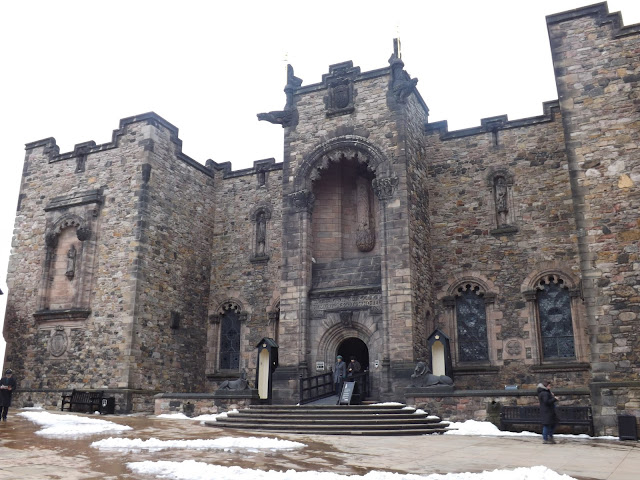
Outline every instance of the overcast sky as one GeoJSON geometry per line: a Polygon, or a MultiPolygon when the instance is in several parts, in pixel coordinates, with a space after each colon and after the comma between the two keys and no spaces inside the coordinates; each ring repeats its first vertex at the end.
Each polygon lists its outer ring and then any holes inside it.
{"type": "MultiPolygon", "coordinates": [[[[349,60],[365,71],[387,66],[395,37],[400,36],[406,71],[419,79],[418,88],[430,109],[430,121],[448,120],[450,130],[479,125],[481,118],[504,114],[513,119],[542,114],[542,102],[557,99],[544,16],[588,5],[590,0],[508,1],[487,0],[413,1],[219,1],[110,0],[100,1],[0,1],[0,109],[0,132],[4,152],[0,180],[0,287],[6,293],[6,275],[24,154],[24,143],[55,136],[62,153],[73,150],[75,144],[93,140],[98,144],[108,142],[120,119],[152,110],[179,128],[184,153],[203,164],[209,157],[217,162],[232,161],[233,170],[252,166],[254,160],[272,157],[282,162],[282,127],[257,121],[256,113],[282,109],[285,103],[286,63],[291,63],[304,85],[320,82],[329,65],[349,60]]],[[[640,22],[640,2],[636,0],[610,0],[609,11],[621,11],[626,25],[640,22]]],[[[6,295],[0,297],[0,323],[4,317],[6,295]]],[[[4,347],[0,341],[0,364],[4,347]]]]}

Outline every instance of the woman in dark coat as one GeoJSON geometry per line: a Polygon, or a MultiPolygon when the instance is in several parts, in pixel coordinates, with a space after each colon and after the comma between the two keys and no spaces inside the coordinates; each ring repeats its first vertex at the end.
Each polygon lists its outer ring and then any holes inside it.
{"type": "Polygon", "coordinates": [[[556,443],[553,437],[557,421],[555,406],[557,399],[550,389],[551,383],[550,381],[546,381],[537,385],[537,390],[540,406],[540,410],[541,422],[543,426],[543,443],[548,444],[554,444],[556,443]]]}
{"type": "Polygon", "coordinates": [[[7,369],[4,377],[0,378],[0,417],[3,421],[7,421],[7,416],[8,410],[11,404],[12,394],[16,387],[16,382],[12,375],[12,369],[7,369]]]}

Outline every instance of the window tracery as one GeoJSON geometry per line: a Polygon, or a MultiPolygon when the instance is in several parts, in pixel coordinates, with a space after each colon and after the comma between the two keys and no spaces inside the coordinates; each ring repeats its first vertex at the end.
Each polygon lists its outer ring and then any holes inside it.
{"type": "Polygon", "coordinates": [[[571,297],[569,289],[562,278],[554,274],[550,274],[541,279],[536,286],[536,301],[539,320],[539,325],[541,344],[542,359],[562,359],[575,358],[575,342],[571,309],[571,297]]]}
{"type": "Polygon", "coordinates": [[[484,293],[478,285],[474,285],[470,283],[466,283],[458,288],[455,297],[455,311],[457,335],[458,359],[461,362],[477,362],[489,360],[489,350],[487,330],[487,320],[484,293]]]}

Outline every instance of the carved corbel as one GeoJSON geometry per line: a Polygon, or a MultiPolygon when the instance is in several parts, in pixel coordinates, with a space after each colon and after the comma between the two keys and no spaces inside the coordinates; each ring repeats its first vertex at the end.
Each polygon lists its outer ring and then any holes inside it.
{"type": "Polygon", "coordinates": [[[380,200],[383,201],[390,200],[394,195],[398,185],[399,179],[395,176],[391,177],[383,178],[375,178],[372,182],[372,184],[374,191],[380,200]]]}
{"type": "Polygon", "coordinates": [[[307,190],[301,190],[288,195],[289,203],[292,209],[296,212],[301,212],[305,211],[308,213],[312,213],[315,200],[315,196],[311,191],[307,190]]]}
{"type": "Polygon", "coordinates": [[[353,312],[349,310],[350,311],[340,311],[339,314],[342,325],[346,328],[350,328],[354,325],[352,320],[353,316],[353,312]]]}
{"type": "Polygon", "coordinates": [[[55,232],[51,231],[45,234],[45,243],[47,247],[54,248],[57,246],[58,240],[58,236],[55,232]]]}
{"type": "Polygon", "coordinates": [[[85,226],[81,226],[77,228],[76,235],[78,239],[78,240],[83,241],[87,240],[90,238],[91,234],[91,230],[89,227],[85,226]]]}

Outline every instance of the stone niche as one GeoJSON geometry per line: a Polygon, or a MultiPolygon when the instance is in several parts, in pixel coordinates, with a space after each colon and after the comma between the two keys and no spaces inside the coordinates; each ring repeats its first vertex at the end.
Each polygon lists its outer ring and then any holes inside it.
{"type": "MultiPolygon", "coordinates": [[[[46,226],[43,241],[43,266],[38,297],[38,310],[33,314],[41,328],[52,329],[54,325],[71,325],[78,321],[86,319],[90,313],[91,288],[96,252],[96,233],[98,217],[103,200],[102,192],[98,190],[88,190],[54,198],[45,207],[46,226]]],[[[52,354],[60,356],[61,337],[69,333],[55,327],[51,345],[56,346],[52,354]]]]}

